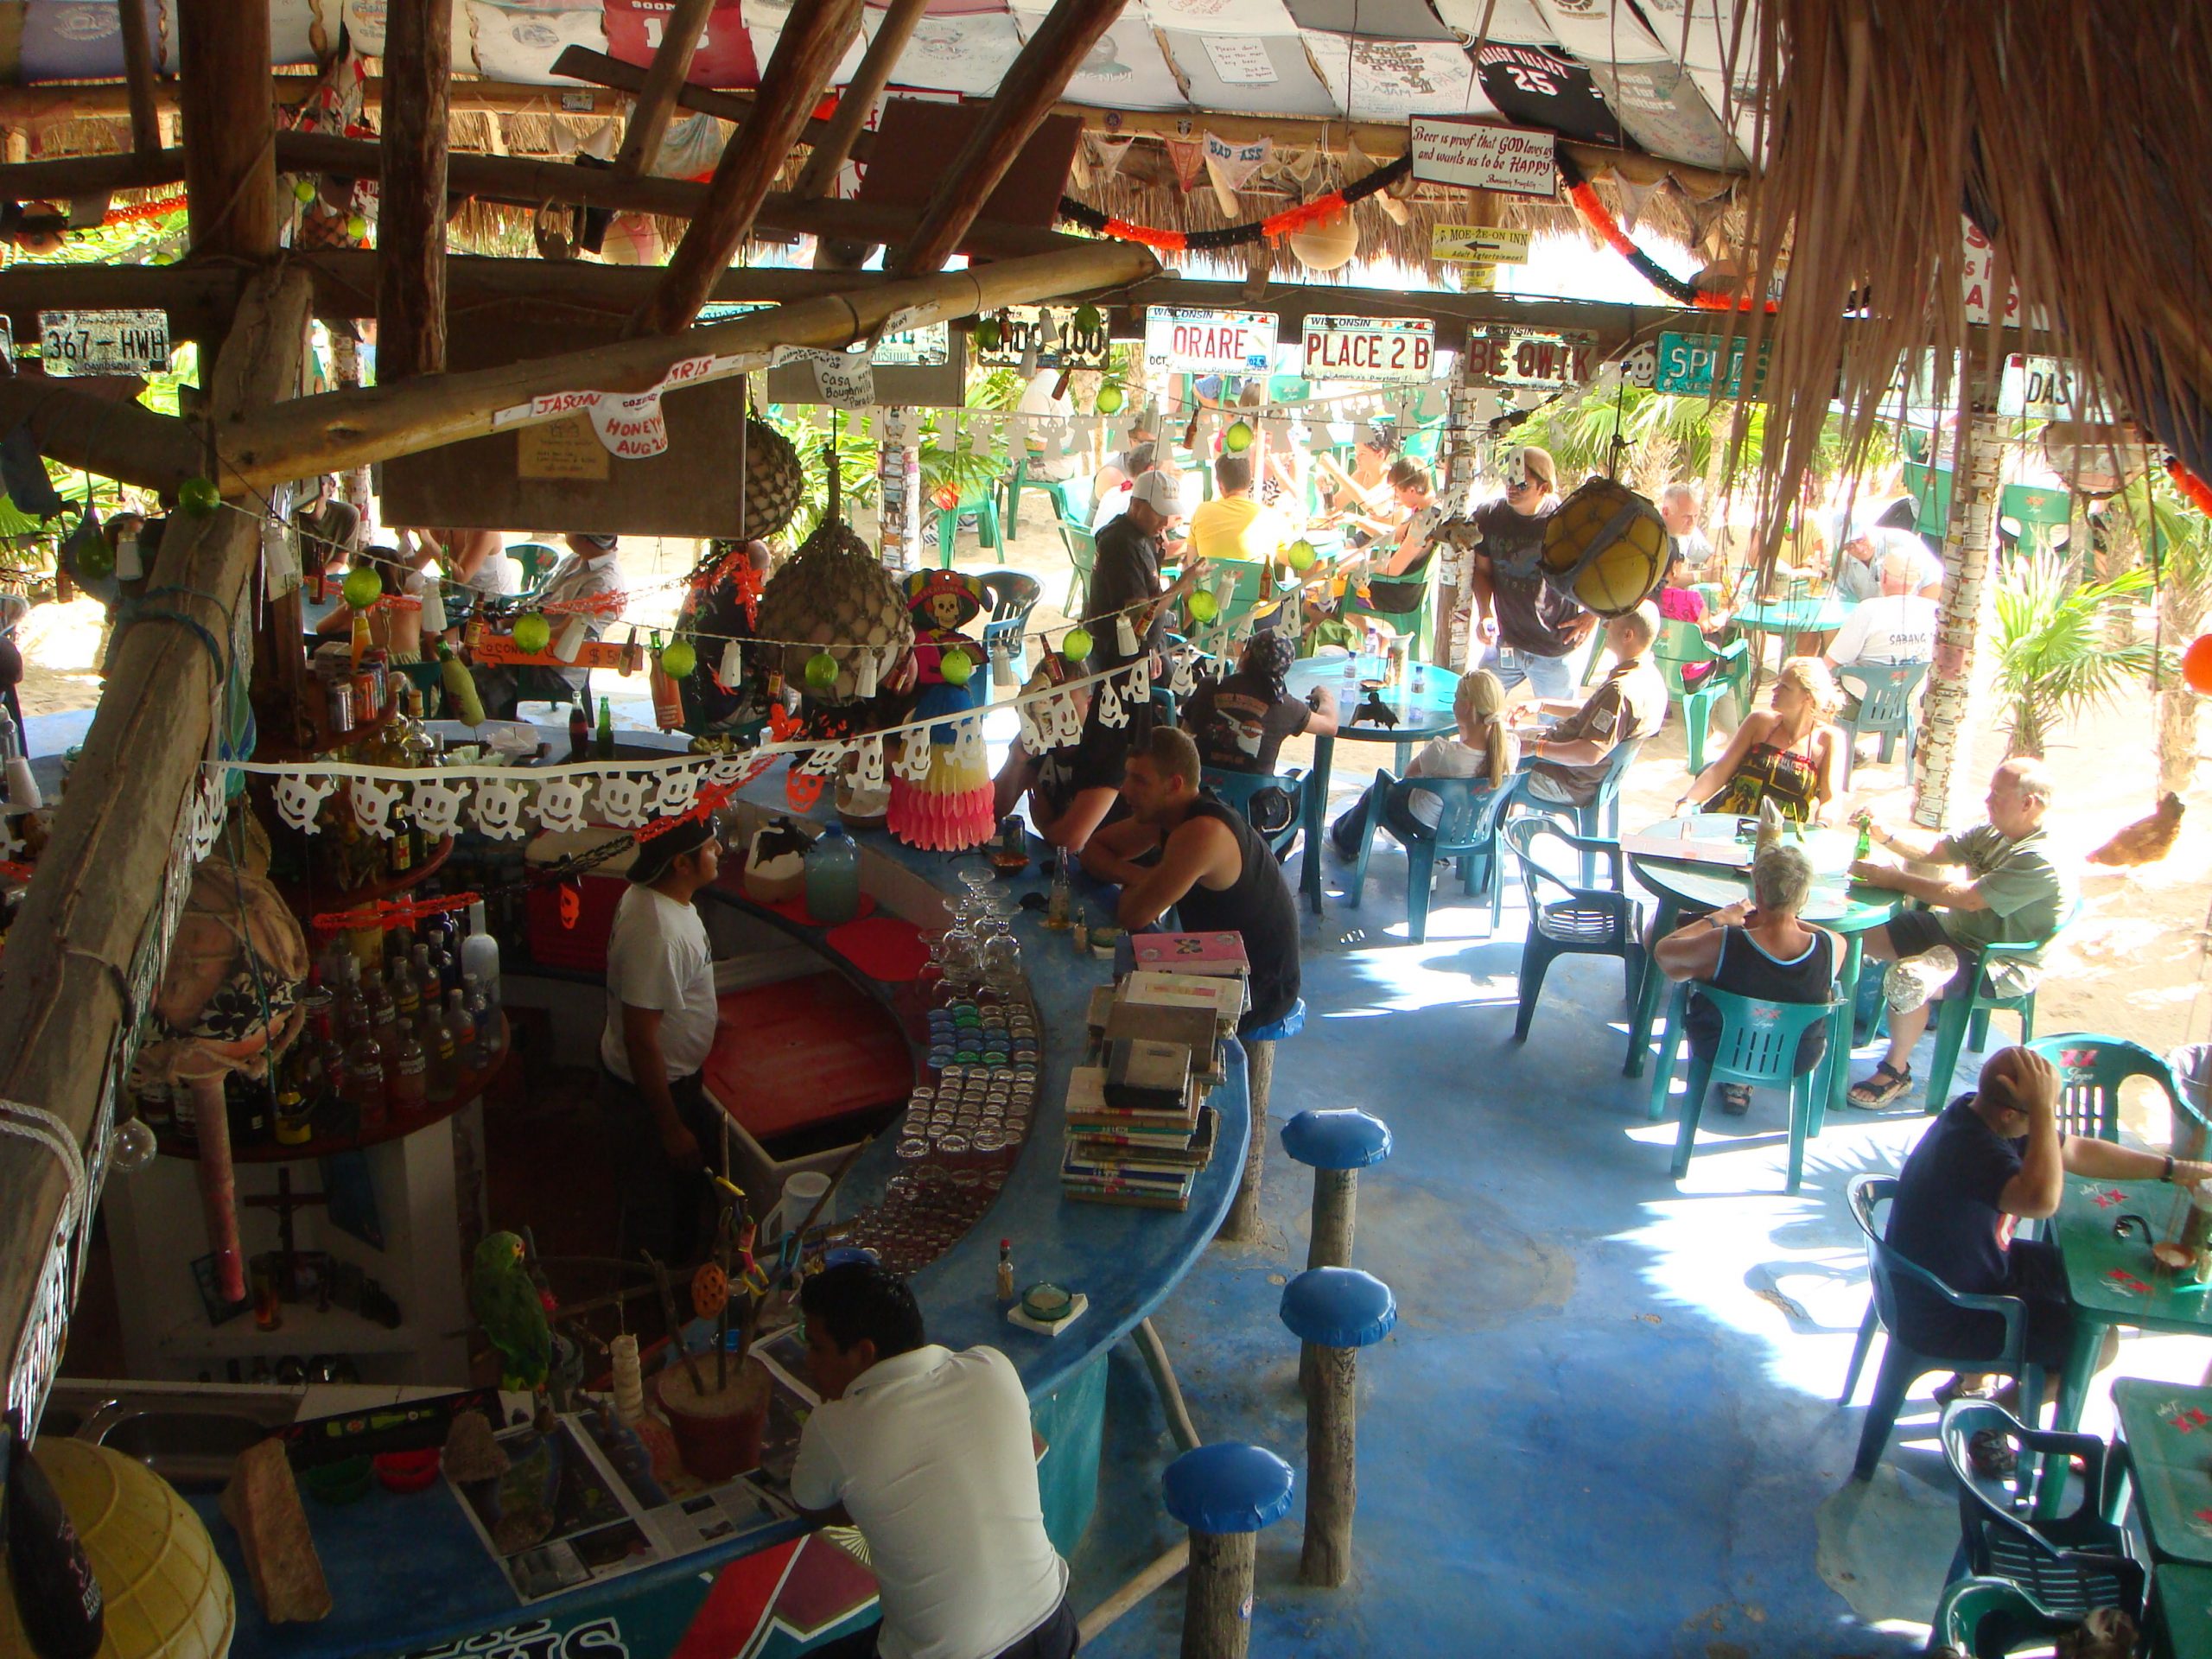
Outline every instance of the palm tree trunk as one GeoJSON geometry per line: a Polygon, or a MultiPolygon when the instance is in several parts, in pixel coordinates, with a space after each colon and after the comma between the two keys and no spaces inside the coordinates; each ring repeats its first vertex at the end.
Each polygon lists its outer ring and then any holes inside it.
{"type": "Polygon", "coordinates": [[[1942,830],[1967,807],[1982,785],[1974,753],[1976,728],[1990,724],[1992,653],[1976,654],[1976,638],[1993,634],[1993,527],[2000,490],[2000,464],[2006,423],[1993,413],[1977,412],[1961,421],[1950,516],[1942,550],[1945,576],[1934,661],[1923,696],[1921,733],[1916,755],[1914,822],[1928,829],[1942,830]]]}

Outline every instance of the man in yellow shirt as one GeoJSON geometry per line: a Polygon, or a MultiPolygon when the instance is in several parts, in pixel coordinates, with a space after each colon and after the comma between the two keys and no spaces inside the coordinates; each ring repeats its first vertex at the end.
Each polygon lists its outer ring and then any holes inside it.
{"type": "Polygon", "coordinates": [[[1235,562],[1262,562],[1273,557],[1293,536],[1287,521],[1252,498],[1253,465],[1248,455],[1224,454],[1214,461],[1217,498],[1199,506],[1190,518],[1189,536],[1191,549],[1204,559],[1235,562]]]}

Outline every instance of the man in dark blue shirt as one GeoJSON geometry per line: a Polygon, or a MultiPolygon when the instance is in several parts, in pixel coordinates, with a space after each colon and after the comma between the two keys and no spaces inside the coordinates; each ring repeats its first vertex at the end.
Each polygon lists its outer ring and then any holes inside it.
{"type": "MultiPolygon", "coordinates": [[[[2053,1240],[2014,1240],[2016,1221],[2050,1217],[2058,1209],[2066,1173],[2112,1181],[2158,1179],[2193,1186],[2212,1177],[2212,1166],[2059,1131],[2056,1116],[2061,1081],[2050,1060],[2017,1046],[2000,1051],[1984,1065],[1976,1090],[1956,1098],[1942,1112],[1911,1152],[1901,1170],[1885,1236],[1892,1248],[1959,1293],[2017,1295],[2027,1301],[2027,1359],[2047,1369],[2063,1366],[2074,1333],[2063,1268],[2053,1240]]],[[[1917,1282],[1897,1285],[1898,1337],[1918,1350],[1961,1356],[1997,1355],[2003,1325],[1997,1314],[1957,1309],[1917,1282]]],[[[1954,1389],[1973,1388],[1978,1379],[1961,1376],[1954,1389]]]]}

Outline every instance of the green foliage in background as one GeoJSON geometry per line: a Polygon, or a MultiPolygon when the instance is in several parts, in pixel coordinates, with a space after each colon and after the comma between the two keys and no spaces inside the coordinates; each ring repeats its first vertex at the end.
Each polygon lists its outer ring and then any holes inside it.
{"type": "Polygon", "coordinates": [[[2109,626],[2112,609],[2150,590],[2151,574],[2140,566],[2106,582],[2077,580],[2070,562],[2061,556],[2038,554],[2012,559],[1998,577],[1994,602],[1995,683],[2012,753],[2042,756],[2052,733],[2089,709],[2108,704],[2149,675],[2158,655],[2152,643],[2118,637],[2109,626]]]}

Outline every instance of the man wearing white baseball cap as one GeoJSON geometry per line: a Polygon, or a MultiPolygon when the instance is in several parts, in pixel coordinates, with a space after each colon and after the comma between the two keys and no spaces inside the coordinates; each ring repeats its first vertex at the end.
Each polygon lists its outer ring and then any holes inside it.
{"type": "Polygon", "coordinates": [[[1141,652],[1156,652],[1165,643],[1164,613],[1170,604],[1196,588],[1204,561],[1191,556],[1179,581],[1171,588],[1164,586],[1160,572],[1160,538],[1183,518],[1179,478],[1169,472],[1152,470],[1135,479],[1128,508],[1096,534],[1096,556],[1083,620],[1093,639],[1089,671],[1098,672],[1128,665],[1141,652]],[[1117,621],[1126,613],[1138,648],[1134,652],[1122,648],[1117,621]]]}

